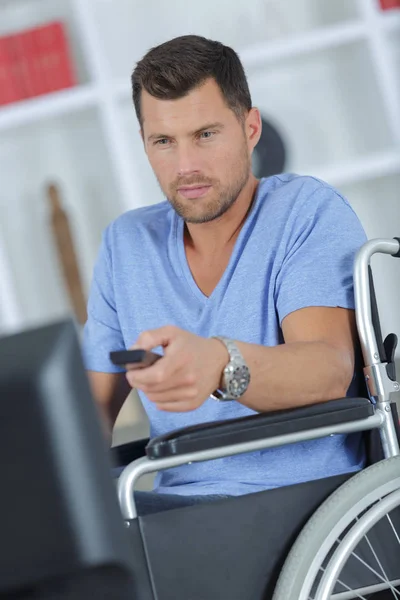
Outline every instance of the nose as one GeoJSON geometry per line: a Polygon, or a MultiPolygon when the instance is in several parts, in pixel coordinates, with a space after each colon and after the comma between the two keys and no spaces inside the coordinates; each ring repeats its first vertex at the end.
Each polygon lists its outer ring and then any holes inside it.
{"type": "Polygon", "coordinates": [[[198,153],[193,145],[189,144],[183,144],[178,148],[177,155],[177,173],[179,177],[182,177],[202,172],[198,153]]]}

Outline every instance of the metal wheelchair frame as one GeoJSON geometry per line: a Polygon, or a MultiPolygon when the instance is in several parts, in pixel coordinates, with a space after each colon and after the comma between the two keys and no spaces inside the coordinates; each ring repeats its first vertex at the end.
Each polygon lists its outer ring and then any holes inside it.
{"type": "Polygon", "coordinates": [[[364,373],[370,398],[375,404],[374,414],[366,419],[297,433],[282,435],[260,440],[238,444],[154,460],[147,457],[140,458],[128,465],[121,474],[118,483],[118,497],[123,517],[128,521],[136,518],[137,514],[134,497],[134,488],[137,481],[142,475],[198,461],[205,461],[242,453],[339,434],[379,429],[384,455],[386,459],[400,454],[400,450],[393,419],[390,398],[392,394],[400,389],[399,383],[389,378],[385,363],[381,363],[381,357],[374,328],[371,304],[369,273],[370,261],[373,254],[378,253],[400,256],[400,239],[393,239],[377,239],[369,241],[358,251],[354,266],[354,284],[357,326],[364,362],[364,373]]]}

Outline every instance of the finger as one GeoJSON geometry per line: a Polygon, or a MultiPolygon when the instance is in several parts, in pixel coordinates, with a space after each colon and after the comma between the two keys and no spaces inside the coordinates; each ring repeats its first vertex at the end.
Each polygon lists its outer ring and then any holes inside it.
{"type": "Polygon", "coordinates": [[[169,404],[187,402],[192,404],[196,402],[198,398],[198,396],[195,391],[191,388],[183,388],[171,390],[167,392],[156,393],[152,393],[148,395],[148,399],[155,404],[169,404]]]}
{"type": "Polygon", "coordinates": [[[178,401],[176,402],[172,402],[168,403],[164,402],[162,403],[156,404],[157,409],[161,411],[170,412],[187,412],[195,410],[200,406],[189,401],[178,401]]]}
{"type": "Polygon", "coordinates": [[[130,369],[128,364],[126,376],[128,381],[132,387],[136,387],[145,392],[164,392],[185,386],[188,387],[195,383],[193,376],[182,369],[182,367],[173,360],[170,360],[165,356],[155,364],[149,367],[142,369],[130,369]]]}
{"type": "Polygon", "coordinates": [[[137,339],[133,347],[134,348],[140,348],[146,350],[150,350],[158,346],[168,346],[177,334],[178,328],[171,326],[163,326],[163,327],[142,332],[137,339]]]}

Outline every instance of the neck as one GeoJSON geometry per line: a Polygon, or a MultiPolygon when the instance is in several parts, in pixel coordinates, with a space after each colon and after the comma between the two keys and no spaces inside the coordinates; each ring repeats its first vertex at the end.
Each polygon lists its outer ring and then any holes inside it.
{"type": "Polygon", "coordinates": [[[240,193],[237,199],[231,207],[220,217],[209,222],[196,224],[190,223],[185,223],[185,245],[201,255],[208,255],[213,253],[217,250],[234,243],[245,221],[252,204],[259,181],[251,174],[248,181],[240,193]]]}

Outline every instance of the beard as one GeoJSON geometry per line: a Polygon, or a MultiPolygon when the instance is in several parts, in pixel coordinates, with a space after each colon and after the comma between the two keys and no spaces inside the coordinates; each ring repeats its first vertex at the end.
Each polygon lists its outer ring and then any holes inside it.
{"type": "Polygon", "coordinates": [[[251,161],[249,152],[246,144],[244,143],[240,154],[235,162],[232,166],[229,171],[234,176],[225,184],[218,180],[208,178],[198,175],[194,175],[186,178],[180,177],[171,185],[169,194],[166,194],[168,200],[178,215],[187,223],[199,224],[209,222],[218,218],[228,211],[235,202],[248,181],[251,173],[251,161]],[[178,189],[184,185],[189,186],[199,185],[212,186],[210,190],[211,199],[207,198],[208,193],[205,198],[182,200],[179,195],[178,189]]]}

